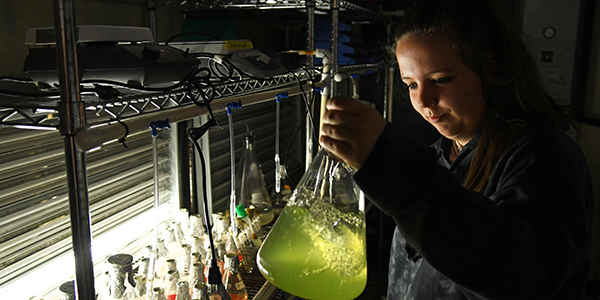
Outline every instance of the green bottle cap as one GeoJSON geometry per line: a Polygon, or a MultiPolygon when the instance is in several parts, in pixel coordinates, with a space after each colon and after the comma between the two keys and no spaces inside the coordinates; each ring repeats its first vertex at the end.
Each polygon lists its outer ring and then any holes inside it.
{"type": "Polygon", "coordinates": [[[244,206],[242,205],[244,204],[240,204],[236,206],[236,212],[239,218],[244,218],[248,216],[244,206]]]}

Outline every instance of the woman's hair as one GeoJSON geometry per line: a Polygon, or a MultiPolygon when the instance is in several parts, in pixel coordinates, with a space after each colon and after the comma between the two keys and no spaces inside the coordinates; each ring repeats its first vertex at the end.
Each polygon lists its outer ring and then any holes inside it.
{"type": "Polygon", "coordinates": [[[526,125],[550,125],[566,130],[571,122],[575,125],[560,109],[544,90],[535,62],[527,49],[519,32],[510,21],[506,20],[485,0],[416,0],[415,4],[407,13],[396,35],[396,44],[404,37],[443,34],[448,34],[453,42],[452,47],[463,60],[481,79],[488,107],[477,148],[464,184],[467,188],[480,192],[485,188],[493,170],[500,158],[506,151],[521,135],[526,125]]]}

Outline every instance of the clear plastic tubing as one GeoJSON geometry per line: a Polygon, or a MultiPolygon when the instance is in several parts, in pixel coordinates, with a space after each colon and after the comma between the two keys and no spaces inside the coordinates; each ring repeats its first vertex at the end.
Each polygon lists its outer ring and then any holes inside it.
{"type": "Polygon", "coordinates": [[[146,289],[147,293],[147,298],[151,300],[152,295],[155,270],[157,255],[160,216],[159,211],[159,182],[158,159],[158,143],[157,141],[158,129],[170,128],[169,121],[170,120],[166,119],[163,121],[154,121],[150,123],[152,139],[152,150],[154,174],[154,207],[156,220],[155,221],[154,237],[153,241],[152,250],[150,257],[147,277],[146,289]]]}
{"type": "Polygon", "coordinates": [[[275,191],[276,193],[280,193],[281,189],[280,163],[279,148],[279,142],[280,120],[280,102],[279,95],[276,100],[276,119],[275,152],[275,158],[274,156],[275,164],[275,191]]]}
{"type": "Polygon", "coordinates": [[[280,98],[288,98],[288,93],[286,92],[284,93],[278,93],[276,97],[276,129],[275,140],[276,138],[275,145],[275,158],[274,156],[275,164],[275,192],[280,194],[281,188],[281,176],[279,148],[280,116],[280,98]]]}
{"type": "Polygon", "coordinates": [[[158,164],[157,133],[156,129],[152,126],[152,151],[154,174],[154,206],[156,221],[155,219],[154,237],[152,243],[152,251],[150,255],[149,265],[148,270],[146,287],[147,295],[146,295],[148,299],[151,299],[152,295],[155,270],[158,240],[160,216],[159,218],[159,183],[158,164]]]}
{"type": "Polygon", "coordinates": [[[231,174],[231,182],[230,205],[230,212],[231,228],[234,236],[237,236],[238,232],[237,229],[235,208],[236,206],[236,186],[235,173],[236,175],[235,166],[235,157],[234,134],[234,130],[232,117],[231,113],[231,109],[241,107],[241,105],[237,106],[236,103],[231,103],[227,105],[227,110],[229,129],[230,146],[230,150],[231,168],[230,166],[231,174]]]}

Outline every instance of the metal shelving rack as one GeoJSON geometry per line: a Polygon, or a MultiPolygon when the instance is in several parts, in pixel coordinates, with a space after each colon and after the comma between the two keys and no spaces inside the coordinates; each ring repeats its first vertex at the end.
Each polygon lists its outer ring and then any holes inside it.
{"type": "MultiPolygon", "coordinates": [[[[82,90],[78,79],[77,52],[74,0],[53,0],[60,92],[41,92],[33,82],[8,83],[17,85],[23,93],[11,95],[0,84],[0,126],[8,126],[37,129],[59,130],[64,139],[73,247],[75,255],[75,285],[77,299],[95,299],[93,264],[91,253],[91,226],[87,188],[85,154],[91,147],[122,137],[128,133],[148,129],[149,121],[167,117],[174,122],[185,120],[207,113],[206,108],[194,104],[191,93],[185,89],[177,89],[155,92],[118,88],[120,95],[113,99],[100,99],[96,93],[82,90]],[[93,130],[103,131],[104,140],[97,145],[83,145],[77,141],[79,137],[93,130]],[[127,123],[127,129],[120,123],[127,123]]],[[[308,92],[314,87],[329,87],[329,94],[336,94],[334,75],[341,72],[354,73],[384,68],[390,64],[384,63],[339,68],[335,62],[330,65],[330,74],[320,74],[328,81],[310,82],[311,76],[318,74],[310,58],[306,70],[311,70],[312,74],[302,71],[273,77],[266,80],[247,78],[240,74],[233,80],[217,83],[203,92],[214,93],[213,110],[225,110],[229,101],[241,101],[245,105],[266,101],[272,101],[277,93],[286,92],[292,95],[308,92]]],[[[196,8],[291,9],[307,9],[307,47],[314,50],[314,10],[330,10],[332,18],[331,62],[337,61],[339,10],[354,10],[374,14],[378,13],[347,1],[335,0],[328,1],[320,0],[203,0],[199,1],[187,1],[186,6],[196,8]]],[[[307,121],[307,167],[312,154],[312,130],[307,121]]],[[[154,10],[150,9],[150,22],[155,33],[154,10]]],[[[154,9],[157,1],[151,0],[147,4],[154,9]]],[[[391,103],[390,99],[384,100],[391,103]]]]}

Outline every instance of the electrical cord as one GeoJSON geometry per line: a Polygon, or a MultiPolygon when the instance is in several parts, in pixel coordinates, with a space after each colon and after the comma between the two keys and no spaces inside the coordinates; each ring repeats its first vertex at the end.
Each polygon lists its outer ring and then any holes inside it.
{"type": "MultiPolygon", "coordinates": [[[[312,98],[310,102],[307,101],[305,94],[300,83],[300,86],[305,104],[307,106],[307,110],[304,115],[300,123],[297,127],[290,140],[286,148],[284,160],[284,167],[286,171],[286,175],[287,179],[291,181],[294,185],[298,184],[291,178],[287,162],[290,149],[293,142],[298,133],[305,123],[307,117],[313,106],[316,99],[316,93],[312,93],[312,98]]],[[[305,67],[303,67],[304,71],[308,74],[310,81],[311,79],[312,87],[313,91],[317,90],[316,89],[312,75],[305,67]]],[[[313,131],[316,130],[314,124],[314,120],[310,114],[310,119],[313,129],[313,131]]],[[[318,141],[316,137],[317,136],[313,136],[314,142],[318,145],[318,141]]],[[[300,82],[297,76],[294,73],[294,75],[298,80],[300,82]]]]}
{"type": "Polygon", "coordinates": [[[233,77],[234,71],[232,67],[225,64],[221,63],[214,58],[214,55],[209,61],[209,66],[214,74],[216,75],[218,79],[223,82],[229,80],[233,77]],[[217,65],[217,64],[221,65],[227,70],[228,74],[224,74],[222,70],[217,65]]]}
{"type": "Polygon", "coordinates": [[[206,178],[207,174],[206,169],[206,165],[203,153],[197,139],[192,138],[188,128],[188,136],[191,141],[198,152],[200,157],[202,173],[203,173],[202,188],[202,192],[204,207],[204,219],[207,227],[207,231],[209,239],[210,245],[211,255],[212,255],[210,264],[208,277],[207,280],[208,284],[222,284],[221,274],[217,262],[217,256],[212,233],[212,224],[210,223],[207,199],[207,193],[206,178]]]}
{"type": "MultiPolygon", "coordinates": [[[[309,104],[308,98],[307,100],[306,95],[300,79],[295,73],[291,72],[290,73],[294,76],[298,83],[301,91],[302,97],[306,106],[306,113],[308,113],[310,121],[312,126],[313,132],[313,138],[317,139],[316,138],[316,136],[318,136],[314,122],[314,118],[312,115],[311,110],[314,99],[309,104]]],[[[313,91],[314,89],[314,82],[313,84],[313,91]]],[[[318,140],[315,140],[315,142],[318,142],[318,140]]],[[[313,96],[314,98],[314,93],[313,96]]]]}

